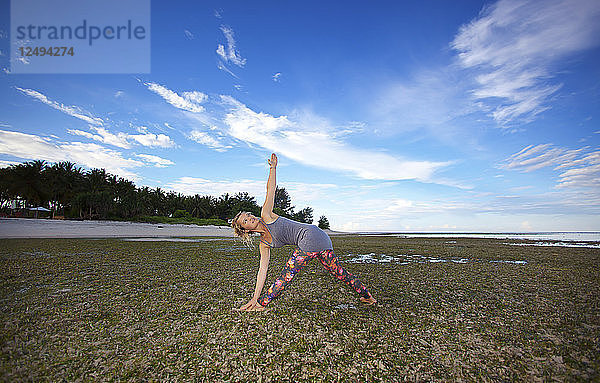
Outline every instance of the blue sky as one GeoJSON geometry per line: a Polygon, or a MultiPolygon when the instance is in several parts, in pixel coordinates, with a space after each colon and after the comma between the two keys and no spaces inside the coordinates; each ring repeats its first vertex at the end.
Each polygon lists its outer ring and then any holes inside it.
{"type": "Polygon", "coordinates": [[[582,1],[412,2],[381,1],[377,2],[151,2],[151,74],[10,74],[9,2],[3,0],[0,21],[0,164],[4,166],[29,160],[72,161],[89,168],[101,167],[143,185],[191,194],[214,195],[247,191],[263,204],[268,170],[267,159],[272,151],[279,156],[277,183],[288,190],[297,209],[312,206],[315,219],[325,214],[336,231],[600,231],[600,183],[600,2],[582,1]]]}

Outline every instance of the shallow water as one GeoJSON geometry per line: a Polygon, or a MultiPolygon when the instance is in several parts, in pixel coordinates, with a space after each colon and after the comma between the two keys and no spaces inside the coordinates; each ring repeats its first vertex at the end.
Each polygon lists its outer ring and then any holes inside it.
{"type": "Polygon", "coordinates": [[[366,233],[359,234],[378,235],[405,238],[474,238],[497,239],[516,239],[535,240],[577,242],[600,242],[600,232],[549,232],[527,233],[401,233],[366,233]]]}
{"type": "Polygon", "coordinates": [[[600,244],[592,243],[579,242],[575,243],[563,242],[538,242],[534,243],[506,243],[504,244],[515,246],[539,246],[562,247],[571,247],[592,248],[600,248],[600,244]]]}
{"type": "MultiPolygon", "coordinates": [[[[343,261],[349,263],[369,263],[373,264],[390,263],[405,265],[412,263],[439,263],[448,262],[464,264],[471,262],[481,262],[481,260],[470,260],[467,258],[456,258],[446,259],[421,255],[402,254],[390,256],[391,255],[373,253],[365,254],[354,254],[350,253],[350,254],[341,255],[343,261]],[[351,259],[344,259],[348,257],[351,259]]],[[[492,260],[488,262],[497,263],[525,264],[528,262],[524,260],[513,260],[509,261],[505,260],[492,260]]]]}
{"type": "Polygon", "coordinates": [[[188,238],[166,237],[150,237],[146,238],[120,238],[125,241],[144,242],[159,242],[157,241],[164,242],[195,242],[214,241],[231,240],[234,238],[188,238]]]}

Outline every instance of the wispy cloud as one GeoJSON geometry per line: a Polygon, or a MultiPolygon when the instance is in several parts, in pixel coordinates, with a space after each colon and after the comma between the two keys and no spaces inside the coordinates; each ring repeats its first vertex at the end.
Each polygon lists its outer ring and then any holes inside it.
{"type": "Polygon", "coordinates": [[[8,155],[27,160],[45,160],[50,162],[69,161],[91,168],[103,168],[110,172],[132,180],[136,180],[140,177],[131,170],[135,168],[144,166],[144,162],[124,157],[120,152],[92,143],[70,142],[60,142],[52,139],[34,135],[11,131],[0,130],[0,154],[8,155]]]}
{"type": "Polygon", "coordinates": [[[172,148],[176,146],[175,142],[168,136],[164,134],[156,134],[148,132],[148,128],[144,126],[139,126],[138,131],[142,134],[127,134],[127,139],[135,141],[143,146],[148,147],[172,148]]]}
{"type": "Polygon", "coordinates": [[[563,166],[567,163],[572,163],[577,157],[583,149],[569,150],[555,147],[551,144],[544,144],[540,145],[529,145],[517,153],[510,156],[501,167],[506,169],[521,170],[519,171],[529,172],[550,166],[563,166]]]}
{"type": "Polygon", "coordinates": [[[552,82],[556,69],[562,66],[562,60],[575,53],[596,46],[600,42],[598,38],[600,10],[600,2],[593,0],[550,0],[542,2],[531,0],[501,0],[484,9],[478,17],[461,28],[450,46],[459,52],[458,57],[462,67],[475,71],[476,88],[472,92],[473,97],[494,108],[490,115],[502,125],[517,119],[529,120],[550,107],[549,102],[550,98],[562,85],[552,82]]]}
{"type": "MultiPolygon", "coordinates": [[[[558,187],[562,188],[569,187],[581,187],[592,188],[597,191],[600,191],[600,156],[600,151],[591,153],[574,162],[574,167],[565,171],[559,175],[560,181],[558,187]]],[[[600,192],[597,194],[600,198],[600,192]]]]}
{"type": "MultiPolygon", "coordinates": [[[[169,136],[162,134],[154,134],[147,131],[146,127],[139,127],[140,134],[129,134],[121,132],[113,133],[104,127],[105,123],[103,119],[94,116],[90,113],[77,106],[67,106],[63,104],[52,100],[43,94],[34,90],[15,87],[21,92],[36,99],[49,106],[62,112],[82,120],[89,124],[91,132],[75,129],[67,129],[68,133],[85,137],[100,142],[122,148],[127,149],[132,148],[132,142],[149,147],[157,147],[168,148],[176,146],[169,136]]],[[[182,98],[191,105],[196,105],[206,100],[206,95],[199,92],[184,92],[182,98]]],[[[171,95],[172,91],[158,85],[154,84],[156,86],[152,90],[158,89],[165,94],[169,103],[178,103],[171,95]]],[[[122,96],[123,92],[117,91],[114,96],[118,98],[122,96]]]]}
{"type": "Polygon", "coordinates": [[[148,147],[157,147],[168,148],[176,146],[176,145],[169,136],[162,134],[155,134],[147,132],[147,128],[143,127],[140,128],[140,134],[130,134],[119,132],[115,134],[102,127],[89,126],[94,133],[73,129],[68,129],[67,132],[74,135],[78,135],[104,143],[126,149],[132,148],[132,142],[148,147]]]}
{"type": "Polygon", "coordinates": [[[196,142],[209,147],[219,152],[223,152],[233,147],[230,145],[226,145],[222,143],[220,139],[214,137],[206,132],[195,129],[189,133],[188,138],[196,142]]]}
{"type": "Polygon", "coordinates": [[[236,48],[236,44],[233,29],[227,26],[223,25],[220,28],[224,35],[227,41],[227,47],[219,43],[216,52],[226,63],[230,62],[240,67],[244,66],[246,62],[246,59],[241,57],[241,55],[236,48]]]}
{"type": "MultiPolygon", "coordinates": [[[[463,188],[459,183],[439,177],[435,172],[452,164],[452,160],[444,162],[421,160],[412,160],[394,156],[383,151],[353,147],[341,140],[341,136],[353,131],[364,129],[364,124],[353,124],[340,128],[333,127],[327,120],[308,113],[296,113],[293,120],[285,116],[275,117],[266,113],[255,112],[231,96],[222,95],[216,105],[225,109],[222,113],[215,108],[211,108],[210,117],[218,126],[211,130],[220,130],[239,141],[260,146],[265,149],[277,152],[302,164],[349,174],[362,179],[377,180],[414,180],[463,188]]],[[[188,138],[219,151],[224,151],[232,146],[222,144],[222,138],[195,128],[188,136],[188,138]]],[[[167,92],[172,92],[162,86],[167,92]]]]}
{"type": "Polygon", "coordinates": [[[384,82],[383,87],[375,91],[376,96],[372,99],[371,110],[375,117],[377,129],[385,133],[393,132],[395,134],[406,131],[423,130],[433,131],[436,138],[445,134],[449,134],[448,124],[457,117],[470,113],[475,109],[465,97],[467,86],[462,78],[455,73],[449,68],[436,68],[434,69],[423,69],[411,76],[410,80],[404,80],[390,79],[384,82]]]}
{"type": "Polygon", "coordinates": [[[35,90],[31,89],[26,89],[18,87],[15,87],[16,89],[24,94],[34,98],[49,106],[62,112],[84,121],[89,124],[98,126],[103,124],[103,120],[100,118],[94,116],[90,113],[76,106],[68,106],[58,102],[49,99],[43,94],[35,90]]]}
{"type": "Polygon", "coordinates": [[[162,158],[158,156],[145,154],[137,154],[136,156],[140,158],[144,161],[148,163],[153,164],[155,167],[162,168],[172,165],[175,165],[175,163],[167,159],[162,158]]]}
{"type": "Polygon", "coordinates": [[[221,62],[219,61],[217,64],[217,68],[229,74],[233,77],[237,79],[239,79],[239,76],[238,76],[234,73],[221,62]]]}
{"type": "Polygon", "coordinates": [[[255,112],[230,96],[221,96],[222,101],[230,109],[223,119],[229,134],[239,140],[258,145],[266,149],[279,152],[283,155],[306,165],[350,173],[362,179],[382,179],[400,180],[411,179],[426,182],[436,182],[434,175],[435,171],[450,164],[449,162],[415,161],[398,158],[383,152],[352,147],[331,137],[326,131],[321,131],[312,127],[303,126],[291,121],[285,116],[275,117],[268,114],[255,112]]]}
{"type": "Polygon", "coordinates": [[[558,175],[559,179],[558,188],[574,187],[583,188],[594,188],[600,191],[600,150],[590,151],[589,147],[577,149],[566,149],[555,146],[551,144],[544,144],[542,145],[531,145],[514,154],[504,161],[500,166],[505,169],[519,170],[525,172],[531,172],[546,167],[553,167],[553,170],[562,171],[558,175]]]}
{"type": "Polygon", "coordinates": [[[127,140],[127,135],[123,133],[114,134],[109,132],[105,129],[101,127],[96,128],[94,127],[90,127],[96,134],[90,132],[74,129],[68,129],[67,132],[73,135],[77,135],[81,136],[97,141],[115,146],[126,149],[132,148],[130,144],[127,140]]]}
{"type": "Polygon", "coordinates": [[[180,95],[173,91],[157,83],[148,82],[143,84],[151,91],[159,95],[169,103],[179,109],[189,111],[195,113],[202,113],[205,109],[201,104],[205,102],[208,98],[204,93],[195,91],[189,92],[184,92],[180,95]]]}

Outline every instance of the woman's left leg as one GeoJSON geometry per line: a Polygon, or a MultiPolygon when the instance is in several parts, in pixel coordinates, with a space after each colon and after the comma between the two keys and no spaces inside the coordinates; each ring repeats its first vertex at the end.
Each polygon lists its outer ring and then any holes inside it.
{"type": "Polygon", "coordinates": [[[280,276],[257,302],[264,307],[273,300],[289,285],[296,274],[304,268],[308,262],[318,255],[318,252],[302,252],[298,247],[287,262],[280,276]]]}

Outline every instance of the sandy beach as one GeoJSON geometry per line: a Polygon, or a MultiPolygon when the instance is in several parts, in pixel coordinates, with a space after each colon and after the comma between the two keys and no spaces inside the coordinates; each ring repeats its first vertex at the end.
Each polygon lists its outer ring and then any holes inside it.
{"type": "MultiPolygon", "coordinates": [[[[233,231],[230,227],[209,225],[203,226],[179,224],[155,224],[131,222],[109,221],[78,221],[43,219],[9,218],[0,218],[0,238],[126,238],[130,237],[134,238],[201,237],[233,237],[233,231]]],[[[328,230],[324,230],[330,235],[347,234],[328,230]]]]}

